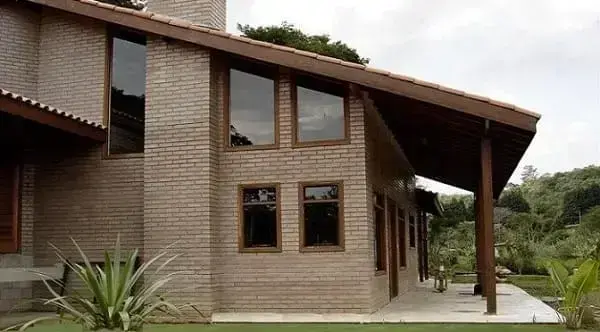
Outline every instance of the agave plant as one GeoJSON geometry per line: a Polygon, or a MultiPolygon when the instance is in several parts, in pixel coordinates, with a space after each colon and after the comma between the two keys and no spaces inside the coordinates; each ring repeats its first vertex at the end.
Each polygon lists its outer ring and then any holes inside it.
{"type": "MultiPolygon", "coordinates": [[[[40,299],[44,304],[57,308],[62,314],[55,317],[42,317],[18,326],[14,326],[5,330],[17,329],[23,331],[32,326],[45,320],[62,320],[71,321],[83,326],[84,330],[93,331],[141,331],[145,323],[150,316],[157,313],[162,313],[170,315],[180,315],[182,307],[196,308],[189,304],[181,306],[177,306],[165,300],[158,292],[166,285],[183,273],[183,271],[175,272],[162,276],[157,274],[180,255],[175,255],[166,259],[162,264],[157,264],[169,254],[165,249],[143,264],[136,266],[138,255],[137,249],[127,253],[122,252],[118,236],[112,254],[105,250],[103,266],[93,265],[75,240],[71,239],[82,260],[81,264],[73,263],[69,261],[62,251],[55,246],[51,244],[58,257],[69,271],[85,285],[85,290],[92,295],[82,296],[76,292],[71,296],[60,296],[48,281],[41,279],[53,297],[49,299],[40,299]],[[150,280],[143,278],[149,274],[150,267],[158,265],[152,272],[150,280]]],[[[58,281],[50,281],[60,287],[64,286],[58,281]]],[[[34,271],[42,277],[46,275],[34,271]]]]}
{"type": "Polygon", "coordinates": [[[588,259],[570,276],[568,271],[560,262],[556,261],[549,263],[548,270],[554,286],[563,298],[561,305],[558,310],[563,316],[561,318],[566,327],[570,329],[580,329],[582,325],[582,321],[586,310],[593,310],[598,309],[584,303],[585,296],[590,293],[596,290],[598,286],[598,282],[600,263],[598,260],[588,259]]]}

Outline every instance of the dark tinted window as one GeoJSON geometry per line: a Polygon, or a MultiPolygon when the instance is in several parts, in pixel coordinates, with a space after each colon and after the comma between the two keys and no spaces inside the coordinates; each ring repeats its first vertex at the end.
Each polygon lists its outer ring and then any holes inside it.
{"type": "MultiPolygon", "coordinates": [[[[377,271],[385,271],[385,256],[386,252],[385,241],[385,213],[383,205],[376,204],[374,207],[374,211],[375,235],[375,267],[377,271]]],[[[376,194],[376,198],[380,196],[383,204],[383,195],[376,194]]]]}
{"type": "Polygon", "coordinates": [[[304,232],[303,245],[308,247],[317,246],[341,246],[342,244],[340,237],[341,229],[340,201],[338,185],[317,185],[315,186],[306,186],[302,187],[304,198],[302,207],[303,211],[303,222],[304,232]]]}
{"type": "Polygon", "coordinates": [[[277,200],[277,189],[274,187],[267,187],[263,188],[242,188],[242,207],[243,211],[242,220],[242,228],[243,238],[242,248],[273,248],[278,247],[278,223],[277,200]]]}
{"type": "Polygon", "coordinates": [[[297,141],[302,142],[344,139],[346,137],[345,120],[345,102],[344,100],[345,92],[342,86],[336,84],[320,82],[300,77],[297,80],[296,94],[297,102],[297,141]]]}
{"type": "Polygon", "coordinates": [[[411,248],[415,248],[416,246],[416,235],[415,224],[415,220],[414,216],[410,215],[409,218],[409,245],[411,248]]]}
{"type": "Polygon", "coordinates": [[[119,33],[112,36],[111,71],[110,112],[109,139],[109,153],[113,154],[132,153],[140,153],[144,151],[145,90],[146,72],[146,52],[145,37],[128,33],[119,33]]]}
{"type": "Polygon", "coordinates": [[[273,79],[268,77],[235,69],[230,70],[229,122],[230,146],[267,145],[275,143],[275,84],[273,79]]]}

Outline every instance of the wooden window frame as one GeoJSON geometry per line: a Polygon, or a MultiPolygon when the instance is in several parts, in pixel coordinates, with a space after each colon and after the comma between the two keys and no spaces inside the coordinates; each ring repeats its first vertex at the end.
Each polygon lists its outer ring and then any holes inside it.
{"type": "MultiPolygon", "coordinates": [[[[281,217],[281,200],[280,196],[281,192],[279,183],[266,183],[256,184],[242,184],[238,185],[238,249],[240,253],[278,253],[282,251],[282,240],[281,217]],[[276,247],[245,247],[244,244],[245,235],[244,222],[244,214],[243,189],[255,189],[257,188],[275,188],[276,192],[276,199],[275,203],[276,207],[276,247]]],[[[267,204],[274,204],[272,203],[264,203],[267,204]]]]}
{"type": "Polygon", "coordinates": [[[272,65],[261,63],[255,65],[264,69],[264,73],[258,74],[261,71],[254,68],[249,69],[254,63],[254,61],[248,60],[243,60],[235,58],[231,58],[225,61],[225,65],[221,67],[223,71],[223,129],[223,133],[224,151],[231,151],[265,150],[274,149],[278,149],[280,145],[280,124],[279,120],[280,108],[280,76],[278,68],[272,65]],[[270,144],[239,146],[231,146],[230,137],[230,121],[231,117],[230,98],[231,91],[230,88],[230,74],[232,69],[259,76],[272,79],[274,84],[274,143],[270,144]]]}
{"type": "MultiPolygon", "coordinates": [[[[291,99],[292,115],[291,119],[292,135],[292,147],[295,148],[309,147],[351,144],[350,135],[350,88],[342,83],[338,83],[344,87],[343,103],[344,105],[344,137],[340,139],[320,140],[305,141],[305,142],[300,141],[298,137],[299,132],[298,129],[298,100],[297,91],[298,85],[297,81],[299,76],[309,77],[315,80],[316,82],[321,81],[331,81],[324,78],[318,78],[313,75],[307,74],[300,74],[296,73],[291,75],[290,79],[291,81],[291,99]]],[[[322,92],[324,91],[312,88],[306,88],[322,92]]]]}
{"type": "Polygon", "coordinates": [[[374,244],[377,250],[375,258],[375,274],[379,276],[387,274],[387,249],[386,228],[387,222],[386,195],[376,192],[373,195],[373,210],[374,232],[374,244]],[[377,223],[383,223],[383,227],[379,230],[383,233],[380,235],[381,241],[379,242],[377,241],[378,235],[378,230],[377,223]],[[377,215],[377,210],[383,212],[383,217],[382,221],[378,221],[376,217],[377,215]],[[381,197],[381,201],[382,205],[377,204],[378,197],[381,197]],[[381,253],[381,257],[378,257],[377,253],[381,253]]]}
{"type": "Polygon", "coordinates": [[[299,196],[299,235],[300,233],[299,248],[299,252],[341,252],[345,250],[345,232],[344,227],[345,223],[344,218],[344,197],[343,180],[337,181],[321,181],[301,182],[298,184],[299,196]],[[338,202],[338,245],[324,246],[305,246],[305,228],[304,207],[305,203],[309,203],[311,202],[315,203],[319,202],[321,203],[338,202]],[[307,187],[316,187],[319,186],[338,186],[338,199],[324,200],[304,200],[304,189],[307,187]]]}
{"type": "Polygon", "coordinates": [[[399,253],[399,266],[401,270],[406,269],[408,265],[407,252],[408,245],[407,238],[407,228],[405,211],[403,208],[397,207],[397,211],[399,239],[400,252],[399,253]]]}
{"type": "Polygon", "coordinates": [[[12,198],[12,238],[4,243],[0,242],[0,254],[15,254],[20,253],[22,244],[21,241],[21,201],[22,179],[22,166],[18,163],[12,166],[13,170],[13,181],[11,190],[12,198]]]}
{"type": "Polygon", "coordinates": [[[144,158],[144,152],[113,154],[110,153],[110,122],[111,98],[112,76],[112,62],[113,42],[113,38],[121,34],[140,35],[138,36],[146,38],[146,43],[145,44],[147,48],[147,36],[145,33],[138,31],[121,27],[110,26],[106,28],[105,51],[105,62],[104,81],[103,112],[102,121],[103,125],[106,129],[106,139],[102,149],[103,150],[102,155],[104,159],[119,159],[144,158]]]}
{"type": "Polygon", "coordinates": [[[417,223],[415,216],[411,213],[409,213],[408,230],[408,241],[409,249],[414,251],[417,247],[417,231],[416,227],[417,223]]]}

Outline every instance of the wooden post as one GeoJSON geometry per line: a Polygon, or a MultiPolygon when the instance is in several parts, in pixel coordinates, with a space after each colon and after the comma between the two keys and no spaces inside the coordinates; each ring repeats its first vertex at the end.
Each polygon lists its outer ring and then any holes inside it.
{"type": "Polygon", "coordinates": [[[422,282],[424,281],[424,274],[423,255],[424,251],[423,244],[423,234],[422,230],[423,218],[423,212],[420,210],[418,210],[416,230],[417,232],[417,240],[418,246],[417,250],[418,256],[418,265],[419,281],[422,282]]]}
{"type": "Polygon", "coordinates": [[[424,265],[424,272],[425,280],[429,280],[429,274],[428,247],[428,223],[426,214],[424,212],[424,216],[423,227],[424,231],[423,235],[424,241],[424,259],[423,257],[424,265]]]}
{"type": "Polygon", "coordinates": [[[481,207],[483,235],[484,288],[487,301],[487,314],[496,314],[497,310],[496,293],[495,261],[494,242],[493,215],[493,197],[492,174],[492,148],[490,138],[483,138],[481,144],[481,202],[481,207]]]}
{"type": "Polygon", "coordinates": [[[477,280],[477,284],[474,290],[474,294],[485,296],[485,290],[483,278],[484,267],[483,258],[483,229],[482,225],[483,223],[481,209],[481,181],[479,181],[478,187],[475,193],[475,226],[476,248],[476,258],[477,280]]]}

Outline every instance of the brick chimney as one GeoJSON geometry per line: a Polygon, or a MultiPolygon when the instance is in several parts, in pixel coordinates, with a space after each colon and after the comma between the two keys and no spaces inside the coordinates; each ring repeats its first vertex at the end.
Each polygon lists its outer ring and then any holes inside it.
{"type": "Polygon", "coordinates": [[[226,0],[148,0],[148,11],[155,12],[161,14],[180,18],[191,21],[195,24],[202,25],[216,29],[222,30],[226,29],[226,0]]]}

